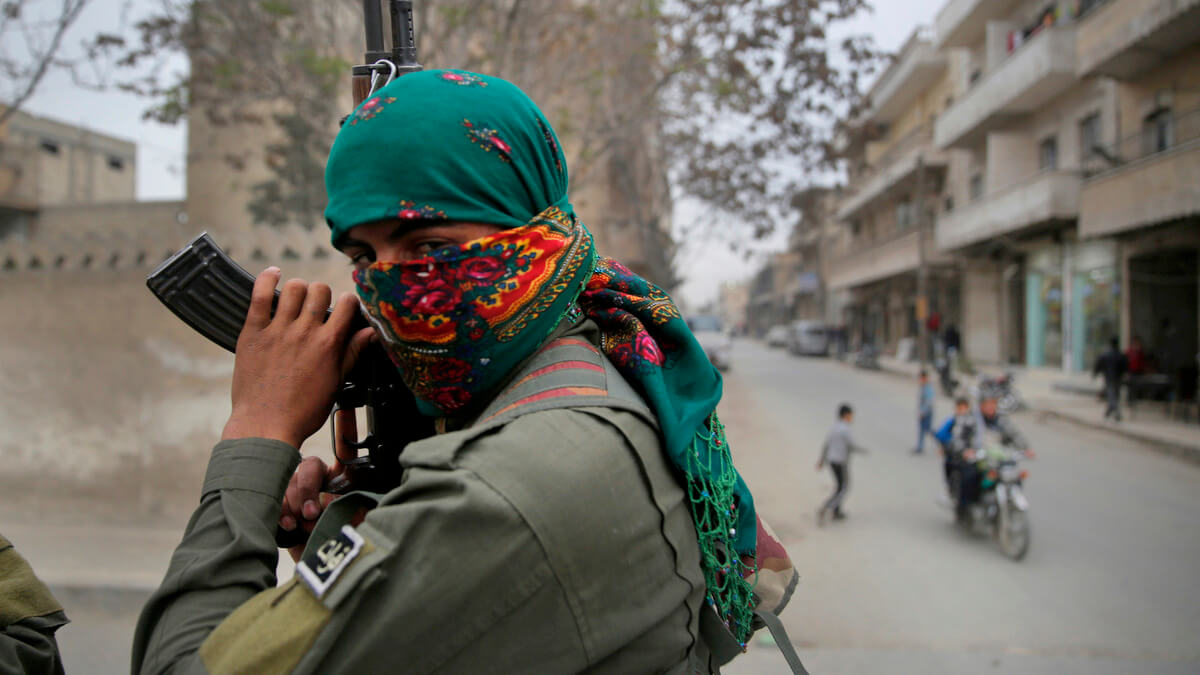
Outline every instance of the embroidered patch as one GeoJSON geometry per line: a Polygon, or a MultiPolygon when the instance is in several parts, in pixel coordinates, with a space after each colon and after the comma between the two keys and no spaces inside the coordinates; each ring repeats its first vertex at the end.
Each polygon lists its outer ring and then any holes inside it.
{"type": "Polygon", "coordinates": [[[412,201],[406,200],[399,200],[397,208],[396,217],[400,219],[444,220],[448,219],[444,211],[427,204],[419,207],[412,201]]]}
{"type": "Polygon", "coordinates": [[[321,598],[329,589],[354,558],[358,555],[364,545],[364,539],[350,525],[344,525],[339,533],[319,546],[295,566],[302,579],[310,588],[317,598],[321,598]]]}
{"type": "Polygon", "coordinates": [[[500,137],[497,130],[484,126],[478,126],[464,118],[463,125],[468,131],[468,138],[486,152],[496,150],[498,155],[502,160],[507,162],[511,161],[512,147],[500,137]]]}
{"type": "Polygon", "coordinates": [[[447,71],[440,74],[440,78],[446,81],[454,83],[461,86],[470,86],[485,87],[489,84],[479,76],[472,73],[447,71]]]}
{"type": "Polygon", "coordinates": [[[366,121],[371,119],[380,113],[386,105],[396,101],[396,97],[385,97],[375,96],[363,102],[355,112],[350,122],[352,126],[357,124],[360,121],[366,121]]]}

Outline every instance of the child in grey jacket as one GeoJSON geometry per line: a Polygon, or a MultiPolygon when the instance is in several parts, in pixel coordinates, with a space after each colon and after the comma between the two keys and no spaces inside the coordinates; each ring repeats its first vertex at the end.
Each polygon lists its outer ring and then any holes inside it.
{"type": "Polygon", "coordinates": [[[835,477],[836,489],[829,499],[825,501],[818,513],[818,524],[822,526],[831,513],[834,520],[843,520],[846,514],[841,509],[848,486],[848,465],[850,454],[854,452],[865,453],[865,449],[854,443],[850,431],[850,426],[853,420],[853,410],[849,404],[840,404],[838,411],[838,419],[828,434],[822,448],[822,453],[816,467],[819,471],[827,462],[835,477]]]}

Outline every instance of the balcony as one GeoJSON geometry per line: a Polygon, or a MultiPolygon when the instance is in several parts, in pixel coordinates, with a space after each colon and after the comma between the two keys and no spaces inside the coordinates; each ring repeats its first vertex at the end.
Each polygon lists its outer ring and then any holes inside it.
{"type": "Polygon", "coordinates": [[[1200,214],[1200,108],[1172,120],[1169,142],[1162,148],[1151,141],[1158,139],[1140,134],[1124,140],[1106,153],[1122,162],[1117,166],[1088,178],[1082,188],[1080,209],[1079,230],[1081,237],[1091,237],[1115,234],[1144,226],[1200,214]]]}
{"type": "Polygon", "coordinates": [[[1076,172],[1058,171],[1042,171],[1023,181],[987,195],[978,201],[938,217],[935,237],[937,249],[943,251],[957,249],[1002,235],[1013,234],[1039,224],[1075,218],[1079,212],[1082,177],[1076,172]]]}
{"type": "Polygon", "coordinates": [[[921,260],[919,249],[919,231],[913,230],[876,244],[850,252],[832,261],[828,268],[828,285],[834,289],[849,288],[917,269],[921,260]]]}
{"type": "Polygon", "coordinates": [[[1078,26],[1078,52],[1077,63],[1079,76],[1108,76],[1120,79],[1132,79],[1164,58],[1197,40],[1197,31],[1200,26],[1200,0],[1110,0],[1089,14],[1078,26]]]}
{"type": "Polygon", "coordinates": [[[866,94],[872,105],[867,115],[871,120],[882,123],[893,121],[907,109],[919,95],[934,84],[943,74],[948,66],[946,56],[932,47],[932,33],[927,29],[918,29],[903,46],[895,63],[885,71],[866,94]]]}
{"type": "Polygon", "coordinates": [[[983,41],[987,22],[1006,17],[1016,3],[1015,0],[950,0],[937,15],[934,25],[936,33],[935,48],[968,47],[983,41]]]}
{"type": "Polygon", "coordinates": [[[984,133],[1000,128],[1014,119],[1034,111],[1076,82],[1075,26],[1059,26],[1044,29],[995,68],[940,116],[935,126],[934,141],[938,148],[969,144],[979,139],[984,133]]]}
{"type": "Polygon", "coordinates": [[[931,148],[932,130],[929,125],[923,125],[914,129],[885,152],[866,173],[856,179],[856,189],[845,197],[836,214],[838,220],[849,220],[868,206],[902,191],[912,191],[915,187],[917,169],[923,163],[926,169],[943,173],[947,163],[946,155],[931,148]]]}

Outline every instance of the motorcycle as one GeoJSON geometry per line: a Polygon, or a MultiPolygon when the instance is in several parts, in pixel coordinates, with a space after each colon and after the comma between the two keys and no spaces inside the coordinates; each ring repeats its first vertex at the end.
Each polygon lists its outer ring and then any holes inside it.
{"type": "Polygon", "coordinates": [[[1010,372],[999,376],[990,376],[981,374],[978,378],[976,385],[976,400],[982,400],[986,398],[994,398],[997,402],[998,407],[1001,412],[1010,413],[1024,409],[1025,403],[1016,388],[1014,375],[1010,372]]]}
{"type": "Polygon", "coordinates": [[[995,445],[979,450],[966,450],[963,454],[964,461],[972,463],[977,470],[980,483],[980,497],[959,515],[959,523],[968,531],[983,535],[990,534],[995,537],[1003,553],[1014,561],[1020,561],[1027,554],[1030,544],[1031,534],[1028,516],[1029,505],[1023,490],[1023,484],[1028,475],[1028,471],[1020,469],[1017,462],[1018,452],[1009,447],[995,445]]]}

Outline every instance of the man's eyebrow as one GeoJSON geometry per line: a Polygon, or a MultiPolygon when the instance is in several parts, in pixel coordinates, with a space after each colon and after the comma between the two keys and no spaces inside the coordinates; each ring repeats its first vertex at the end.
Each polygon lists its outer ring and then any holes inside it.
{"type": "Polygon", "coordinates": [[[347,247],[354,246],[362,248],[371,248],[368,244],[362,241],[348,237],[344,237],[335,244],[335,248],[343,252],[347,247]]]}

